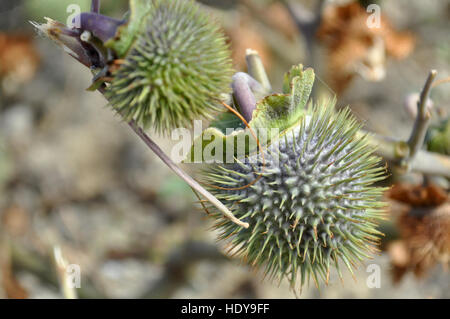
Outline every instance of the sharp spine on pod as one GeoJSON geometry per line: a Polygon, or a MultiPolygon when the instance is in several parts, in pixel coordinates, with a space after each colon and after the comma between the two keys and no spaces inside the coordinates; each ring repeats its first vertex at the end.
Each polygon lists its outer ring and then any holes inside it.
{"type": "MultiPolygon", "coordinates": [[[[317,286],[321,279],[328,284],[330,270],[334,265],[337,269],[342,262],[353,274],[353,268],[375,250],[374,242],[381,234],[377,229],[377,222],[385,216],[380,201],[384,188],[372,184],[385,178],[385,169],[380,163],[380,158],[375,156],[366,136],[357,140],[355,135],[361,126],[350,113],[348,108],[338,112],[334,109],[335,101],[321,102],[312,107],[306,108],[314,79],[314,74],[311,69],[304,70],[299,66],[294,68],[287,74],[283,94],[271,95],[258,102],[248,125],[255,129],[264,126],[268,129],[274,126],[280,127],[280,136],[275,136],[263,147],[241,159],[240,163],[212,164],[205,170],[204,179],[211,192],[221,199],[223,203],[231,209],[234,215],[251,225],[248,229],[241,229],[218,214],[216,226],[220,233],[219,238],[228,240],[235,251],[251,264],[263,268],[269,277],[288,278],[292,287],[301,286],[312,277],[317,286]],[[257,174],[262,175],[252,186],[244,187],[257,174]]],[[[217,136],[228,139],[216,131],[217,136]]],[[[252,100],[245,96],[244,101],[252,100]]]]}

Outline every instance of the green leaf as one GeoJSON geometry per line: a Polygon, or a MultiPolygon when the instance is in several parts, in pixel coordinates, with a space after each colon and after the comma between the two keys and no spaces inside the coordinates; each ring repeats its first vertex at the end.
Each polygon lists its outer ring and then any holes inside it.
{"type": "Polygon", "coordinates": [[[128,23],[125,24],[118,28],[116,37],[112,39],[105,43],[105,46],[112,49],[117,53],[120,58],[123,58],[131,47],[140,32],[143,21],[145,21],[144,17],[149,13],[150,9],[150,1],[136,0],[130,0],[130,15],[128,23]]]}
{"type": "MultiPolygon", "coordinates": [[[[284,94],[275,94],[267,96],[258,102],[249,125],[260,141],[261,146],[268,143],[279,136],[276,136],[299,122],[301,118],[306,112],[306,108],[315,78],[314,70],[310,68],[303,70],[303,65],[293,66],[290,72],[286,74],[283,87],[284,94]]],[[[201,161],[224,161],[229,162],[231,154],[238,158],[245,156],[257,151],[258,144],[248,128],[242,130],[234,131],[232,134],[226,135],[226,128],[236,128],[236,121],[226,122],[232,118],[223,117],[218,119],[195,140],[190,152],[184,162],[201,161]],[[220,140],[222,143],[222,155],[215,153],[204,152],[207,147],[211,148],[214,142],[220,152],[220,140]]]]}

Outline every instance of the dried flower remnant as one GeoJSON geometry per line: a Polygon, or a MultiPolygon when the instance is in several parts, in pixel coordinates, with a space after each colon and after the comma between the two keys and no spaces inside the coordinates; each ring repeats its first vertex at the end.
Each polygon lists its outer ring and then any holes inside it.
{"type": "Polygon", "coordinates": [[[33,38],[27,35],[2,33],[0,31],[0,80],[5,81],[9,84],[17,86],[25,83],[31,80],[34,76],[39,65],[40,59],[36,49],[33,44],[33,38]]]}
{"type": "Polygon", "coordinates": [[[392,215],[397,216],[396,223],[401,239],[388,245],[388,251],[391,258],[393,280],[399,283],[407,272],[412,271],[416,277],[422,277],[439,262],[447,270],[450,262],[450,198],[447,192],[439,187],[432,184],[427,186],[417,185],[398,184],[386,193],[392,201],[390,209],[392,215]]]}
{"type": "Polygon", "coordinates": [[[379,81],[384,78],[386,71],[386,58],[390,56],[398,59],[402,59],[409,55],[413,48],[415,41],[413,35],[408,32],[399,32],[393,27],[387,17],[381,16],[380,27],[368,28],[367,21],[369,15],[359,3],[352,2],[344,5],[329,5],[325,9],[321,24],[317,33],[318,40],[326,47],[329,63],[329,81],[333,89],[340,93],[346,89],[357,74],[369,81],[379,81]]]}

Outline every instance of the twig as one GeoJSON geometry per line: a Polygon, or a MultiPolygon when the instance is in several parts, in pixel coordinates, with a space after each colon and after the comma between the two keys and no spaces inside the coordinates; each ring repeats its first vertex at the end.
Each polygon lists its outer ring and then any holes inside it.
{"type": "MultiPolygon", "coordinates": [[[[136,122],[132,120],[128,124],[133,130],[156,155],[170,168],[190,186],[202,195],[222,212],[228,218],[233,222],[242,227],[248,228],[249,224],[241,221],[235,217],[229,209],[224,205],[220,201],[174,163],[144,131],[138,126],[136,122]]],[[[66,39],[61,39],[59,35],[63,32],[73,32],[64,25],[55,21],[48,19],[47,25],[41,25],[34,23],[33,25],[60,45],[66,49],[71,49],[70,52],[77,52],[76,50],[81,54],[85,53],[85,48],[76,35],[71,35],[77,40],[76,45],[68,46],[70,42],[66,39]]],[[[95,13],[100,10],[100,0],[92,0],[91,5],[91,13],[81,13],[87,17],[86,22],[90,21],[89,17],[92,17],[91,21],[98,22],[98,32],[108,34],[111,30],[107,29],[107,33],[101,26],[103,25],[97,19],[112,19],[110,18],[101,16],[95,13]]],[[[92,66],[91,56],[85,54],[84,59],[80,59],[77,53],[72,55],[88,67],[92,66]]],[[[103,85],[96,89],[104,95],[107,86],[103,85]]],[[[100,40],[106,41],[107,35],[105,38],[100,40]]],[[[121,23],[116,21],[118,26],[121,23]]]]}
{"type": "Polygon", "coordinates": [[[436,153],[419,150],[413,159],[410,164],[412,169],[416,171],[431,175],[437,175],[445,177],[450,178],[450,157],[436,153]]]}
{"type": "MultiPolygon", "coordinates": [[[[436,153],[423,150],[419,150],[409,163],[409,168],[413,171],[431,175],[439,175],[445,177],[450,178],[450,157],[436,153]]],[[[385,137],[374,134],[368,134],[369,142],[376,150],[375,152],[386,160],[395,164],[401,164],[403,160],[409,158],[410,152],[409,146],[406,142],[392,139],[392,138],[385,137]]],[[[361,137],[368,132],[362,130],[357,133],[357,138],[361,137]]]]}
{"type": "Polygon", "coordinates": [[[446,83],[450,83],[450,77],[448,77],[435,81],[431,87],[434,88],[438,86],[439,85],[446,83]]]}
{"type": "MultiPolygon", "coordinates": [[[[431,175],[439,175],[445,177],[450,178],[450,157],[432,152],[421,150],[430,119],[430,114],[426,107],[426,102],[435,77],[437,73],[436,70],[431,70],[421,93],[418,103],[418,112],[412,133],[407,142],[372,134],[368,136],[370,142],[376,149],[376,153],[388,161],[414,171],[431,175]]],[[[362,130],[356,134],[361,137],[367,133],[362,130]]]]}
{"type": "Polygon", "coordinates": [[[228,218],[233,222],[241,227],[248,228],[249,224],[241,221],[234,216],[228,209],[225,205],[221,203],[218,199],[205,189],[196,181],[190,176],[186,173],[169,158],[153,140],[132,120],[127,123],[132,129],[151,150],[176,174],[181,178],[191,187],[203,196],[215,206],[228,218]]]}
{"type": "Polygon", "coordinates": [[[437,72],[436,70],[431,70],[429,74],[425,84],[422,90],[419,101],[417,105],[418,110],[414,126],[410,136],[407,143],[408,143],[410,149],[410,153],[407,161],[409,162],[413,160],[415,156],[422,146],[424,142],[425,137],[428,127],[431,116],[430,112],[427,109],[426,104],[433,81],[436,76],[437,72]]]}
{"type": "MultiPolygon", "coordinates": [[[[408,144],[406,142],[387,137],[372,133],[369,133],[368,138],[370,144],[374,146],[376,154],[391,162],[398,163],[409,156],[410,152],[408,144]]],[[[368,134],[365,130],[360,130],[357,134],[358,139],[364,135],[368,134]]]]}

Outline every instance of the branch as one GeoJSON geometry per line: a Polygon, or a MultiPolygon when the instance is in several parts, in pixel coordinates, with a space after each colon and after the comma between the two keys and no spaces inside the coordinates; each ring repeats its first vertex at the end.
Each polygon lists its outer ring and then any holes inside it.
{"type": "Polygon", "coordinates": [[[249,224],[241,221],[234,216],[225,205],[221,203],[218,199],[205,189],[201,185],[185,172],[171,160],[151,138],[132,120],[127,123],[132,129],[151,150],[176,174],[181,178],[191,187],[196,191],[202,195],[224,214],[228,218],[233,222],[241,227],[248,228],[249,224]]]}
{"type": "MultiPolygon", "coordinates": [[[[431,115],[426,106],[426,102],[430,91],[433,85],[433,81],[437,73],[436,70],[431,70],[422,91],[417,105],[418,109],[416,120],[410,137],[407,142],[396,140],[395,139],[374,134],[369,134],[369,141],[376,149],[376,153],[388,161],[401,166],[406,166],[408,169],[425,174],[434,175],[438,175],[450,178],[450,157],[432,152],[421,150],[424,141],[431,115]]],[[[367,133],[362,130],[356,134],[360,138],[367,133]]]]}
{"type": "Polygon", "coordinates": [[[414,126],[410,136],[407,142],[411,151],[407,160],[408,162],[412,161],[417,153],[421,148],[424,142],[425,137],[428,127],[431,116],[431,113],[427,110],[426,104],[430,90],[432,86],[433,81],[436,76],[437,72],[436,70],[431,70],[429,74],[425,84],[422,90],[419,101],[417,105],[418,110],[414,126]]]}
{"type": "Polygon", "coordinates": [[[420,149],[412,160],[410,164],[412,169],[416,171],[421,172],[432,175],[438,175],[450,178],[450,157],[436,153],[432,152],[428,152],[420,149]]]}
{"type": "MultiPolygon", "coordinates": [[[[409,168],[413,171],[431,175],[439,175],[445,177],[450,178],[450,157],[436,153],[423,150],[419,150],[409,163],[409,168]]],[[[374,146],[376,149],[375,153],[382,157],[386,160],[395,164],[401,164],[405,159],[410,158],[410,150],[409,146],[406,142],[395,140],[391,138],[381,136],[374,134],[369,134],[368,136],[370,144],[374,146]]],[[[361,131],[357,133],[357,137],[359,138],[368,133],[361,130],[361,131]]]]}
{"type": "MultiPolygon", "coordinates": [[[[249,224],[241,221],[234,216],[231,211],[209,192],[205,189],[197,182],[174,163],[159,147],[133,120],[128,123],[133,130],[156,155],[170,168],[189,185],[195,190],[202,195],[215,206],[228,218],[233,222],[242,227],[248,228],[249,224]]],[[[55,21],[48,19],[48,23],[45,25],[34,24],[34,26],[66,49],[70,48],[72,53],[78,50],[80,54],[85,54],[82,60],[77,53],[72,55],[81,62],[83,61],[85,65],[90,67],[95,65],[92,61],[92,57],[85,51],[83,46],[86,42],[79,41],[77,35],[71,35],[67,38],[61,38],[62,32],[73,32],[64,25],[55,21]],[[68,41],[76,39],[75,43],[68,41]]],[[[82,13],[87,17],[92,16],[92,19],[86,19],[87,24],[92,20],[98,24],[91,30],[101,30],[102,23],[111,18],[100,19],[97,14],[91,13],[82,13]]],[[[104,84],[98,88],[95,84],[94,86],[100,93],[105,94],[105,86],[104,84]]],[[[99,5],[100,1],[92,1],[93,11],[99,5]]],[[[107,27],[108,32],[115,28],[118,24],[112,23],[113,28],[107,27]]],[[[107,23],[104,25],[112,25],[107,23]]]]}

